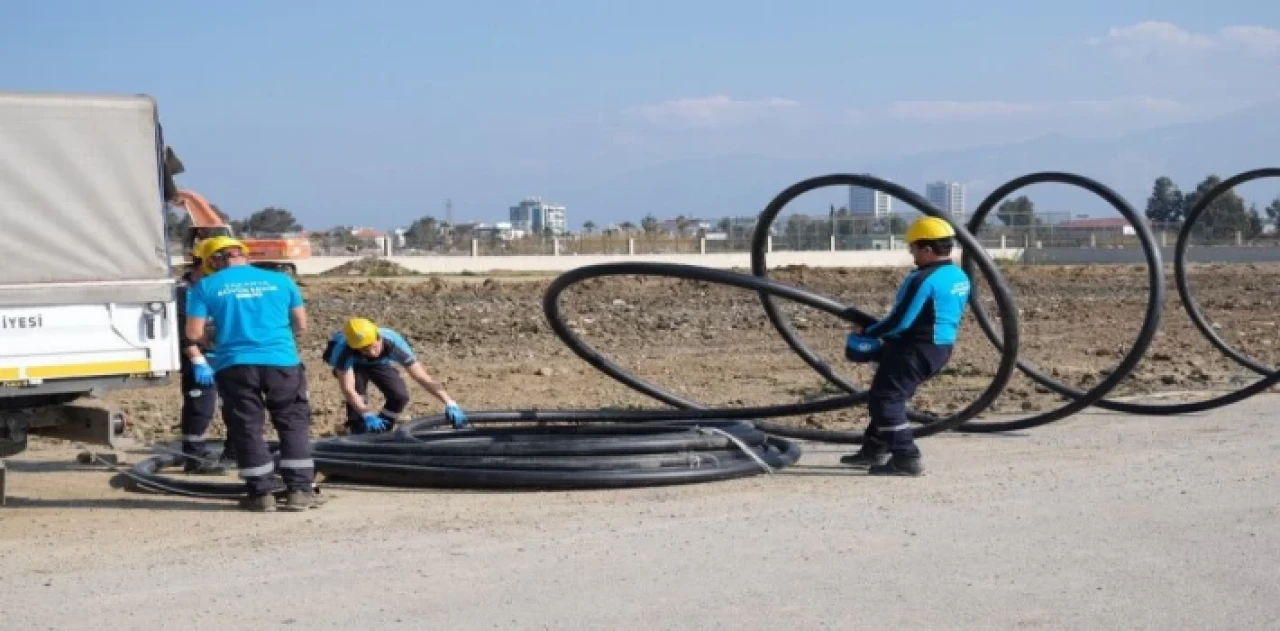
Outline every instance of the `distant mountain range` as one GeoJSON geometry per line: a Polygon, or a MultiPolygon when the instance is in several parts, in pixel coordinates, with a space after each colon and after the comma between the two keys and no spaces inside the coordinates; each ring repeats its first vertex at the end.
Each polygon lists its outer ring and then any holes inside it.
{"type": "MultiPolygon", "coordinates": [[[[710,219],[736,215],[754,215],[782,189],[802,179],[831,172],[866,172],[892,180],[923,194],[925,183],[939,179],[966,182],[969,211],[997,186],[1020,175],[1039,170],[1071,171],[1092,177],[1116,190],[1141,212],[1157,176],[1170,175],[1185,194],[1211,173],[1224,177],[1259,167],[1280,167],[1280,101],[1271,101],[1216,118],[1141,131],[1111,138],[1074,138],[1056,134],[1016,143],[863,161],[853,167],[836,168],[831,160],[806,160],[751,156],[734,156],[671,162],[634,171],[575,195],[575,207],[600,209],[596,223],[636,221],[650,212],[660,219],[682,214],[710,219]]],[[[1064,187],[1047,185],[1028,192],[1039,209],[1097,216],[1114,215],[1101,201],[1081,203],[1083,196],[1064,187]]],[[[832,190],[820,199],[797,201],[796,213],[825,211],[828,203],[843,204],[848,190],[832,190]]],[[[1271,200],[1251,198],[1247,190],[1241,193],[1261,208],[1271,200]]],[[[1264,190],[1280,191],[1279,181],[1264,190]]]]}

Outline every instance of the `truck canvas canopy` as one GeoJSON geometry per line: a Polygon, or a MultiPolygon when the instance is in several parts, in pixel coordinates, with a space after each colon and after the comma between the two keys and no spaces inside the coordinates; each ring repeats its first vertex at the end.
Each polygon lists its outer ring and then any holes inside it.
{"type": "Polygon", "coordinates": [[[162,165],[164,157],[157,105],[147,96],[95,96],[0,93],[0,213],[5,218],[0,228],[0,307],[15,305],[171,301],[173,288],[165,231],[162,165]]]}

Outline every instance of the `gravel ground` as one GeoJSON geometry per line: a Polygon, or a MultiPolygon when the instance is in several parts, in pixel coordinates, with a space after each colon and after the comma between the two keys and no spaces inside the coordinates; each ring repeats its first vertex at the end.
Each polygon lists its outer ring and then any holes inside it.
{"type": "Polygon", "coordinates": [[[7,629],[143,628],[180,622],[184,628],[555,629],[648,628],[734,629],[898,627],[939,629],[1268,628],[1280,615],[1280,518],[1275,489],[1280,488],[1280,429],[1271,418],[1278,399],[1270,395],[1202,416],[1151,418],[1089,412],[1018,437],[943,435],[921,441],[931,470],[919,479],[876,479],[839,467],[834,446],[807,444],[801,464],[776,475],[705,485],[605,492],[483,493],[330,488],[331,503],[307,514],[245,514],[216,502],[123,493],[107,487],[107,472],[69,464],[74,452],[63,448],[38,449],[14,463],[13,498],[0,519],[0,597],[7,629]]]}

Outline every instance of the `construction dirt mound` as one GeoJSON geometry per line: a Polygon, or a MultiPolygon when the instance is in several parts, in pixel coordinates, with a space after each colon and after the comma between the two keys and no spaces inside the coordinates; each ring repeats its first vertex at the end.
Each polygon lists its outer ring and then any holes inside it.
{"type": "Polygon", "coordinates": [[[360,259],[346,263],[325,272],[320,276],[331,277],[347,277],[351,276],[372,277],[389,277],[416,276],[420,273],[388,260],[376,257],[365,257],[360,259]]]}
{"type": "MultiPolygon", "coordinates": [[[[319,358],[327,340],[351,316],[362,316],[399,331],[410,341],[428,372],[444,382],[451,395],[467,409],[663,407],[609,380],[564,348],[547,327],[540,302],[548,279],[511,281],[480,277],[367,278],[395,270],[383,260],[365,259],[330,272],[328,276],[367,276],[304,284],[310,327],[299,343],[309,371],[316,434],[337,432],[346,418],[338,384],[319,358]]],[[[692,281],[621,277],[589,280],[568,290],[563,297],[567,317],[595,348],[648,380],[705,404],[741,406],[785,403],[834,392],[777,337],[754,293],[692,281]]],[[[1118,362],[1138,331],[1147,295],[1144,266],[1010,266],[1004,272],[1021,309],[1022,356],[1068,383],[1087,388],[1118,362]]],[[[1192,269],[1190,282],[1201,306],[1221,335],[1260,363],[1280,364],[1280,265],[1201,265],[1192,269]]],[[[1161,332],[1141,364],[1112,397],[1195,391],[1194,398],[1209,398],[1211,390],[1239,387],[1257,377],[1225,359],[1196,332],[1179,304],[1170,271],[1161,332]]],[[[956,410],[974,399],[994,373],[999,356],[970,317],[966,319],[957,353],[943,375],[920,390],[914,404],[932,413],[956,410]]],[[[886,313],[906,269],[792,269],[774,271],[774,279],[803,286],[873,313],[886,313]]],[[[870,368],[845,363],[842,352],[847,325],[833,317],[787,303],[781,303],[805,341],[844,374],[866,384],[870,368]]],[[[146,438],[177,435],[181,397],[178,385],[170,388],[113,393],[146,438]]],[[[1064,400],[1019,374],[996,403],[994,412],[1020,413],[1058,407],[1064,400]]],[[[865,408],[782,421],[831,428],[862,427],[865,408]]],[[[410,382],[412,415],[437,414],[442,408],[425,390],[410,382]]],[[[985,303],[993,304],[984,283],[978,283],[985,303]]]]}

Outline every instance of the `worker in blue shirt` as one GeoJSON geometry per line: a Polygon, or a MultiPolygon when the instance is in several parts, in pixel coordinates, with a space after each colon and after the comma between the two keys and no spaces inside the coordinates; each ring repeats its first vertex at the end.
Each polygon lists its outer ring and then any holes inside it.
{"type": "Polygon", "coordinates": [[[948,221],[933,217],[923,217],[907,228],[906,241],[916,267],[905,279],[896,296],[894,306],[885,317],[863,328],[856,325],[846,339],[846,358],[858,362],[879,362],[868,393],[869,422],[860,450],[841,459],[842,463],[866,467],[872,475],[920,475],[924,470],[906,413],[907,403],[921,384],[939,373],[950,359],[971,289],[969,276],[950,259],[955,233],[948,221]]]}
{"type": "Polygon", "coordinates": [[[334,334],[321,356],[332,368],[346,402],[348,430],[354,434],[389,431],[401,417],[410,402],[409,391],[394,365],[402,366],[413,379],[445,405],[446,416],[456,429],[466,425],[466,415],[445,389],[426,372],[407,341],[395,330],[378,326],[368,319],[356,317],[348,320],[341,331],[334,334]],[[384,398],[384,406],[380,412],[374,413],[365,400],[370,381],[380,390],[384,398]]]}
{"type": "MultiPolygon", "coordinates": [[[[218,323],[213,336],[217,352],[211,363],[222,404],[223,417],[241,478],[245,480],[248,495],[239,504],[248,511],[273,511],[279,498],[281,510],[304,511],[322,504],[313,489],[314,469],[310,442],[311,414],[305,368],[298,353],[295,336],[306,330],[307,321],[303,298],[297,285],[288,275],[250,265],[245,245],[232,237],[217,236],[202,248],[213,274],[204,278],[187,292],[186,340],[205,339],[207,319],[218,323]],[[279,463],[274,462],[263,435],[267,413],[279,437],[279,463]],[[277,499],[274,472],[278,469],[286,489],[277,499]]],[[[194,357],[193,362],[208,361],[203,357],[194,357]]]]}

